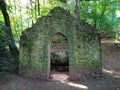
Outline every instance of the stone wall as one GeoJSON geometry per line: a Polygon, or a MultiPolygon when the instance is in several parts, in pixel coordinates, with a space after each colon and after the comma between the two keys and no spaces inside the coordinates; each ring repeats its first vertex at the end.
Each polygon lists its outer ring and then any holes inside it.
{"type": "Polygon", "coordinates": [[[50,12],[47,16],[39,18],[36,24],[35,24],[30,28],[29,28],[23,32],[21,37],[20,44],[20,63],[19,67],[20,71],[19,70],[20,74],[31,78],[47,79],[49,78],[50,70],[50,50],[51,42],[53,37],[56,33],[60,33],[64,35],[68,40],[68,44],[69,48],[68,52],[69,58],[69,70],[70,78],[74,80],[79,79],[85,78],[94,77],[98,76],[99,72],[100,74],[102,70],[101,52],[100,51],[101,48],[100,43],[100,39],[98,34],[94,32],[94,28],[88,24],[81,20],[78,20],[70,15],[70,13],[63,9],[59,7],[57,7],[50,11],[50,12]]]}

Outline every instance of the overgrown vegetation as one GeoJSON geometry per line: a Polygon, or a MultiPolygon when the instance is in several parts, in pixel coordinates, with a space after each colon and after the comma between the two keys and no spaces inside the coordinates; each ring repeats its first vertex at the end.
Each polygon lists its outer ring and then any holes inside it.
{"type": "Polygon", "coordinates": [[[5,33],[6,29],[4,25],[4,23],[0,22],[0,72],[13,72],[14,69],[15,71],[15,66],[14,59],[9,50],[8,41],[6,37],[7,37],[6,32],[5,33]]]}
{"type": "MultiPolygon", "coordinates": [[[[79,15],[79,18],[87,22],[96,28],[101,35],[104,36],[115,37],[115,36],[118,31],[118,30],[115,29],[118,27],[118,24],[115,23],[120,23],[120,21],[117,19],[120,18],[120,10],[119,6],[120,2],[119,0],[103,0],[95,1],[97,0],[91,1],[89,1],[83,0],[79,2],[81,3],[77,4],[75,3],[79,1],[80,0],[25,0],[27,1],[19,0],[6,0],[7,5],[7,9],[9,13],[11,24],[12,30],[14,37],[15,41],[18,42],[19,42],[20,36],[22,31],[26,28],[31,27],[31,25],[37,21],[37,18],[47,15],[50,10],[54,7],[56,6],[60,6],[66,9],[74,16],[79,15]],[[80,9],[75,9],[78,8],[80,9]],[[80,11],[77,11],[78,10],[80,11]],[[78,13],[80,14],[77,14],[78,13]]],[[[1,16],[1,21],[3,21],[3,18],[1,13],[0,18],[1,16]]]]}
{"type": "Polygon", "coordinates": [[[8,62],[12,62],[9,60],[13,60],[15,59],[16,64],[17,62],[18,56],[18,52],[15,44],[17,44],[19,46],[18,44],[20,39],[20,36],[22,32],[23,31],[34,23],[36,23],[37,19],[40,17],[47,15],[50,10],[54,7],[56,6],[60,6],[67,10],[74,16],[81,19],[95,27],[98,33],[99,32],[100,33],[102,37],[107,37],[114,38],[117,44],[117,46],[120,46],[120,5],[120,0],[77,0],[0,0],[0,69],[1,71],[4,67],[4,65],[8,66],[9,69],[9,67],[8,62]],[[6,13],[2,13],[4,12],[8,12],[7,16],[3,14],[7,14],[6,13]],[[8,15],[10,18],[10,20],[8,20],[8,15]],[[12,35],[13,33],[13,37],[12,35]]]}

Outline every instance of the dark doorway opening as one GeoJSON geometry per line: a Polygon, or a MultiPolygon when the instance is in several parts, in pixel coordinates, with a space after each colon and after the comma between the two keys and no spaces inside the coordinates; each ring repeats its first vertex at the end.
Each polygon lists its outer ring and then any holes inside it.
{"type": "Polygon", "coordinates": [[[60,33],[56,33],[53,37],[51,44],[50,59],[51,63],[50,61],[51,66],[50,64],[51,68],[50,66],[50,78],[56,80],[67,80],[69,77],[69,60],[68,49],[69,51],[68,45],[68,41],[66,37],[62,34],[60,33]]]}

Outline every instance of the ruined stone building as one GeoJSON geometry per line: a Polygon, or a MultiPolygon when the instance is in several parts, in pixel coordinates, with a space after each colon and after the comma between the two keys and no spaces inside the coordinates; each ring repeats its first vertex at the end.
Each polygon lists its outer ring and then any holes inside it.
{"type": "Polygon", "coordinates": [[[42,17],[38,19],[37,23],[32,26],[32,27],[27,29],[22,33],[20,41],[20,50],[19,67],[19,71],[20,75],[21,75],[32,78],[37,78],[46,80],[49,79],[51,71],[51,56],[53,56],[49,53],[55,52],[54,47],[58,48],[59,46],[58,44],[56,47],[54,43],[51,43],[54,41],[55,43],[54,37],[61,36],[65,39],[65,44],[63,44],[63,48],[61,50],[64,48],[67,50],[68,63],[69,75],[70,79],[75,80],[85,78],[89,78],[98,76],[99,73],[100,75],[102,71],[102,67],[101,52],[100,39],[99,34],[96,33],[94,28],[92,26],[81,20],[79,20],[74,17],[67,11],[60,7],[56,7],[50,11],[47,16],[42,17]]]}

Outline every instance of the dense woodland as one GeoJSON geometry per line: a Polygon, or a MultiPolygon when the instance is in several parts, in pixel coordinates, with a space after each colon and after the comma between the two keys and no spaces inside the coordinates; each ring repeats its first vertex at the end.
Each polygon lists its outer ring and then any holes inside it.
{"type": "Polygon", "coordinates": [[[101,38],[110,38],[115,40],[119,47],[120,37],[120,0],[0,0],[0,71],[8,71],[17,72],[18,70],[18,62],[17,62],[19,59],[19,46],[20,36],[22,32],[23,31],[27,28],[31,27],[33,23],[36,23],[37,19],[41,17],[46,16],[51,9],[57,6],[63,7],[64,9],[68,10],[71,14],[72,15],[78,19],[81,19],[88,23],[94,27],[95,27],[96,32],[100,33],[101,34],[101,38]],[[9,64],[13,64],[13,67],[12,65],[11,65],[9,64]],[[10,63],[13,62],[15,63],[10,63]],[[16,63],[16,66],[14,66],[15,65],[16,63]]]}

